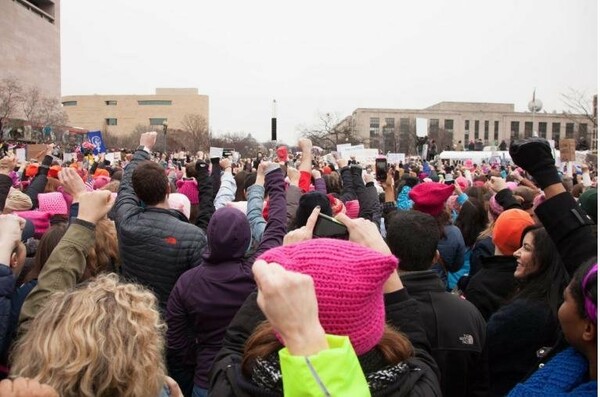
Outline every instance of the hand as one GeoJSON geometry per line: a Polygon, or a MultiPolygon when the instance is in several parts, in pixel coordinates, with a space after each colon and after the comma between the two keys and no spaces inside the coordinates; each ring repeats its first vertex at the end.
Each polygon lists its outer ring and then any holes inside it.
{"type": "Polygon", "coordinates": [[[204,152],[202,151],[198,151],[196,154],[197,159],[200,160],[204,160],[204,152]]]}
{"type": "Polygon", "coordinates": [[[22,231],[25,225],[25,220],[15,215],[9,214],[0,215],[0,246],[10,248],[10,251],[12,251],[16,245],[21,239],[22,231]]]}
{"type": "Polygon", "coordinates": [[[298,145],[300,149],[303,153],[308,153],[309,157],[310,156],[312,149],[312,142],[310,139],[304,138],[302,138],[298,140],[298,145]]]}
{"type": "Polygon", "coordinates": [[[313,210],[307,221],[306,225],[298,229],[293,230],[285,235],[283,241],[283,245],[287,245],[309,240],[313,238],[313,231],[317,221],[320,211],[320,207],[316,206],[313,210]]]}
{"type": "Polygon", "coordinates": [[[384,190],[391,189],[393,190],[395,185],[394,176],[394,171],[393,169],[389,169],[386,177],[386,181],[382,183],[381,184],[384,189],[384,190]]]}
{"type": "Polygon", "coordinates": [[[585,172],[589,173],[589,166],[585,164],[581,165],[582,174],[583,173],[587,173],[585,172]]]}
{"type": "Polygon", "coordinates": [[[340,158],[340,159],[337,160],[337,164],[339,169],[341,169],[347,166],[348,165],[348,161],[349,160],[340,158]]]}
{"type": "Polygon", "coordinates": [[[253,265],[252,270],[258,289],[257,303],[273,327],[281,336],[286,346],[292,355],[310,356],[328,348],[326,337],[318,317],[318,306],[313,281],[310,276],[299,273],[288,271],[276,263],[267,264],[264,260],[257,260],[253,265]],[[302,302],[301,306],[298,302],[302,302]]]}
{"type": "Polygon", "coordinates": [[[269,161],[261,161],[258,166],[257,171],[257,177],[261,177],[264,179],[266,172],[267,168],[273,163],[269,161]]]}
{"type": "Polygon", "coordinates": [[[516,141],[510,143],[509,153],[514,163],[521,167],[531,175],[542,189],[554,184],[561,184],[561,179],[555,167],[555,161],[552,155],[552,150],[549,143],[545,139],[539,138],[530,138],[516,141]]]}
{"type": "Polygon", "coordinates": [[[288,166],[287,171],[287,175],[290,181],[290,185],[297,186],[299,185],[300,173],[297,169],[288,166]]]}
{"type": "Polygon", "coordinates": [[[344,224],[348,228],[349,236],[349,240],[379,252],[385,255],[391,255],[391,251],[383,239],[376,225],[372,222],[363,218],[351,219],[346,215],[341,213],[336,216],[336,219],[344,224]]]}
{"type": "Polygon", "coordinates": [[[317,170],[312,170],[312,176],[314,180],[320,179],[322,176],[321,177],[321,172],[317,170]]]}
{"type": "Polygon", "coordinates": [[[374,177],[372,173],[365,173],[363,179],[364,179],[364,183],[367,184],[371,182],[374,182],[374,177]]]}
{"type": "Polygon", "coordinates": [[[78,202],[81,194],[87,191],[86,186],[83,181],[79,175],[74,169],[69,167],[70,168],[64,168],[60,171],[58,175],[59,179],[63,186],[65,191],[70,194],[73,198],[73,202],[78,202]]]}
{"type": "Polygon", "coordinates": [[[490,189],[496,193],[506,188],[507,188],[507,184],[503,178],[499,177],[492,176],[489,182],[490,182],[490,189]]]}
{"type": "Polygon", "coordinates": [[[454,191],[457,196],[459,196],[463,193],[462,189],[458,183],[458,182],[457,183],[455,180],[454,185],[455,190],[454,191]]]}
{"type": "Polygon", "coordinates": [[[219,164],[222,169],[226,171],[228,168],[231,172],[232,163],[230,159],[228,158],[224,158],[220,160],[219,164]]]}
{"type": "Polygon", "coordinates": [[[168,388],[169,388],[171,397],[183,397],[183,394],[177,382],[172,378],[168,376],[166,376],[165,383],[168,388]]]}
{"type": "Polygon", "coordinates": [[[141,135],[140,140],[140,146],[143,146],[147,148],[151,151],[154,146],[156,142],[157,137],[157,133],[156,131],[152,131],[150,132],[146,132],[141,135]]]}
{"type": "Polygon", "coordinates": [[[9,152],[7,155],[0,160],[0,174],[8,175],[16,166],[17,162],[17,159],[13,152],[9,152]]]}
{"type": "Polygon", "coordinates": [[[97,191],[81,193],[79,197],[80,201],[78,219],[95,224],[100,220],[103,219],[113,206],[115,200],[112,197],[111,192],[104,190],[97,190],[97,191]]]}
{"type": "Polygon", "coordinates": [[[55,389],[50,386],[43,384],[41,384],[36,380],[20,377],[13,380],[7,379],[0,381],[0,396],[7,397],[59,397],[59,396],[55,389]]]}

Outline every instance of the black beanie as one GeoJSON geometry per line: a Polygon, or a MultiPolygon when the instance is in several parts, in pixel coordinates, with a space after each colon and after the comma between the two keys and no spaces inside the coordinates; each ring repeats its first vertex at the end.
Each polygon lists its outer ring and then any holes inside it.
{"type": "Polygon", "coordinates": [[[332,209],[328,197],[322,193],[317,191],[313,191],[302,195],[299,200],[299,203],[296,214],[296,227],[301,228],[299,227],[305,226],[308,219],[316,206],[320,206],[321,208],[320,212],[326,215],[332,216],[332,209]]]}

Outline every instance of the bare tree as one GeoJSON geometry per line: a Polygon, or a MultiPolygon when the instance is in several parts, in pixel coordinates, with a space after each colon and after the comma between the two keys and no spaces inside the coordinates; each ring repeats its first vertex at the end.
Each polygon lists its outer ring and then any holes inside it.
{"type": "Polygon", "coordinates": [[[310,139],[313,143],[313,145],[318,146],[326,150],[336,151],[336,145],[345,143],[356,144],[365,143],[366,139],[354,133],[349,117],[340,121],[338,115],[331,113],[318,113],[318,121],[313,127],[301,127],[300,134],[304,137],[310,139]]]}
{"type": "Polygon", "coordinates": [[[208,124],[206,119],[202,116],[198,114],[186,114],[181,122],[185,134],[181,134],[181,141],[188,150],[195,152],[198,150],[208,151],[210,145],[209,141],[208,124]]]}
{"type": "Polygon", "coordinates": [[[4,124],[12,117],[14,117],[22,100],[23,89],[16,79],[8,78],[10,79],[4,79],[0,81],[0,134],[4,124]]]}
{"type": "Polygon", "coordinates": [[[567,117],[572,116],[579,116],[578,118],[570,117],[573,121],[580,122],[582,116],[591,122],[594,128],[597,128],[597,114],[594,113],[593,106],[592,97],[587,95],[587,93],[583,91],[579,91],[571,88],[567,93],[561,94],[561,100],[567,109],[564,113],[567,117]]]}

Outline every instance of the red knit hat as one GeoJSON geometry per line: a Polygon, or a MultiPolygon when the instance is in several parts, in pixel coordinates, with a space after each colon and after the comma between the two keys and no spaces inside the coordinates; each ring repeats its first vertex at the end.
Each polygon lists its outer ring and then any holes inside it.
{"type": "Polygon", "coordinates": [[[358,200],[350,200],[345,203],[346,210],[346,214],[349,218],[354,219],[358,218],[359,216],[360,209],[360,205],[358,200]]]}
{"type": "Polygon", "coordinates": [[[25,175],[30,178],[35,177],[37,173],[39,168],[39,164],[35,163],[28,164],[25,170],[25,175]]]}
{"type": "Polygon", "coordinates": [[[340,200],[336,198],[331,194],[328,194],[327,196],[329,200],[332,210],[333,216],[335,216],[341,213],[346,215],[346,208],[343,202],[340,200]]]}
{"type": "Polygon", "coordinates": [[[288,156],[287,147],[285,146],[280,146],[276,151],[278,159],[282,162],[286,162],[288,160],[288,156]]]}
{"type": "Polygon", "coordinates": [[[410,190],[409,195],[410,199],[414,202],[413,209],[435,216],[439,215],[443,211],[446,201],[452,194],[454,190],[454,186],[431,182],[425,182],[417,185],[410,190]]]}
{"type": "Polygon", "coordinates": [[[530,215],[525,211],[518,209],[509,209],[501,213],[495,222],[492,235],[492,240],[495,246],[501,251],[503,255],[511,255],[521,247],[521,239],[523,231],[526,227],[534,224],[535,223],[530,215]]]}
{"type": "Polygon", "coordinates": [[[48,171],[48,175],[46,176],[58,179],[58,174],[61,170],[63,168],[59,165],[54,165],[50,167],[48,171]]]}
{"type": "Polygon", "coordinates": [[[366,353],[378,344],[383,334],[385,322],[385,313],[383,295],[383,285],[398,265],[398,259],[391,255],[385,255],[352,242],[332,239],[315,239],[296,244],[282,246],[269,250],[259,258],[268,262],[276,262],[286,269],[311,276],[314,282],[319,312],[319,319],[326,333],[337,335],[348,335],[358,356],[366,353]]]}
{"type": "Polygon", "coordinates": [[[332,173],[332,171],[330,167],[328,166],[324,166],[322,170],[323,175],[328,175],[332,173]]]}

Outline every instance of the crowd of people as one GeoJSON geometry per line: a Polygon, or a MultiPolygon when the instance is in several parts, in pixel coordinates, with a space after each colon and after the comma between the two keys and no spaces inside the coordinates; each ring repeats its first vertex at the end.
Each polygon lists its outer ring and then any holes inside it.
{"type": "Polygon", "coordinates": [[[0,372],[0,396],[187,396],[574,396],[597,395],[597,178],[595,166],[557,168],[548,142],[537,137],[509,143],[510,164],[450,164],[418,158],[387,166],[382,176],[373,164],[316,152],[309,139],[299,139],[297,154],[282,145],[270,155],[243,160],[220,156],[153,156],[157,132],[147,132],[140,136],[140,146],[117,163],[108,161],[103,154],[85,161],[60,162],[53,144],[37,160],[20,163],[10,151],[0,159],[0,372]],[[344,232],[329,235],[323,224],[344,232]]]}

